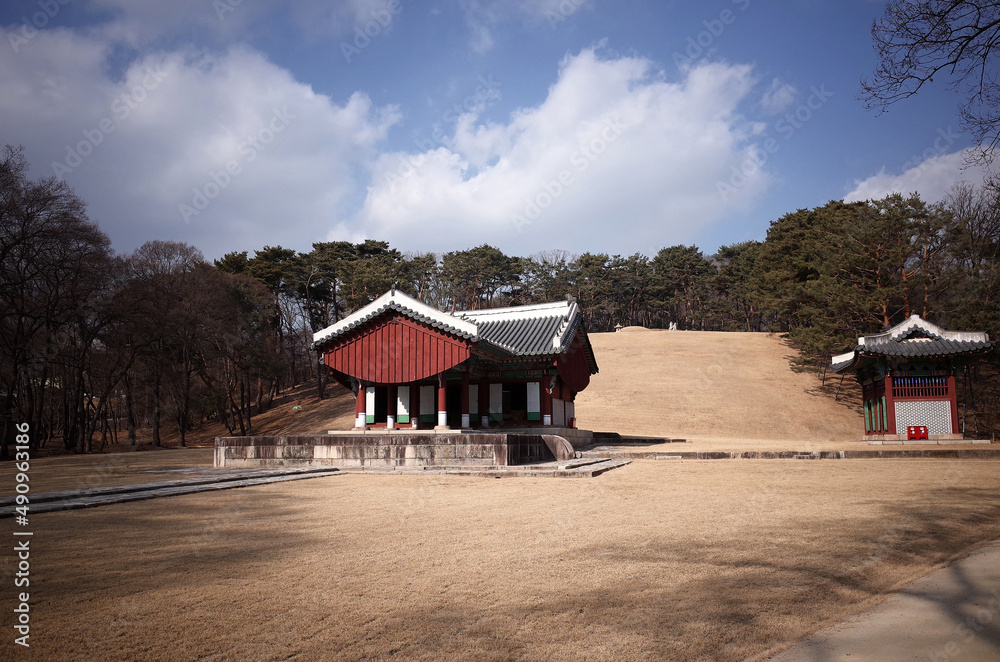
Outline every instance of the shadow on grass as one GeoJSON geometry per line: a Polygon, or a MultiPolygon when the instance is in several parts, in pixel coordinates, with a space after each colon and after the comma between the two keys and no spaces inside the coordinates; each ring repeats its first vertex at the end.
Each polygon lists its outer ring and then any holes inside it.
{"type": "Polygon", "coordinates": [[[93,591],[116,597],[130,597],[154,590],[177,589],[214,583],[226,578],[243,577],[257,564],[269,564],[295,554],[315,537],[309,529],[266,525],[272,522],[293,519],[308,508],[308,504],[290,494],[274,491],[261,495],[259,486],[149,500],[46,515],[61,518],[58,535],[39,531],[47,550],[60,561],[53,562],[54,571],[44,590],[64,599],[93,591]],[[67,562],[74,568],[91,568],[87,573],[63,570],[62,565],[67,562]],[[127,517],[127,526],[123,526],[123,517],[127,517]]]}
{"type": "MultiPolygon", "coordinates": [[[[891,523],[893,535],[876,537],[874,529],[844,529],[836,549],[815,549],[808,547],[809,529],[817,526],[803,521],[803,540],[781,549],[754,550],[733,539],[723,544],[637,548],[624,543],[583,548],[564,561],[585,564],[593,558],[626,568],[643,567],[632,579],[596,577],[593,591],[547,598],[508,615],[503,622],[529,622],[541,613],[564,616],[568,627],[564,645],[572,647],[573,631],[597,626],[618,634],[631,644],[604,659],[744,660],[801,639],[817,629],[877,603],[936,566],[965,554],[980,544],[1000,538],[1000,494],[991,490],[951,488],[926,492],[923,502],[888,509],[884,520],[891,523]],[[657,565],[667,569],[686,563],[703,568],[693,580],[657,573],[657,565]]],[[[968,607],[986,599],[996,587],[979,586],[974,578],[962,576],[963,590],[949,595],[928,594],[919,596],[937,603],[957,627],[968,622],[968,607]]],[[[997,613],[991,622],[971,635],[1000,647],[997,613]]],[[[482,634],[503,640],[503,631],[482,634]]]]}
{"type": "MultiPolygon", "coordinates": [[[[536,570],[540,577],[570,567],[591,584],[590,590],[536,590],[529,582],[505,587],[502,576],[482,588],[492,592],[513,588],[520,597],[514,607],[479,596],[445,599],[437,592],[379,610],[372,602],[358,601],[351,623],[333,623],[322,642],[287,641],[288,646],[327,647],[328,659],[491,660],[643,660],[743,660],[802,638],[819,627],[880,600],[906,582],[984,542],[1000,538],[1000,494],[995,490],[958,487],[919,490],[910,503],[875,502],[881,516],[874,520],[794,517],[770,526],[757,547],[737,538],[696,539],[670,544],[624,540],[565,549],[536,570]],[[829,528],[838,527],[836,544],[817,547],[811,540],[830,541],[829,528]]],[[[328,525],[302,516],[311,503],[286,492],[262,495],[257,487],[193,501],[167,499],[91,513],[71,543],[51,552],[70,555],[76,568],[101,565],[101,577],[67,573],[75,584],[60,584],[60,572],[47,581],[47,590],[85,603],[89,592],[132,598],[148,592],[241,581],[279,581],[280,577],[258,577],[261,568],[294,561],[308,548],[318,548],[333,561],[358,558],[350,530],[330,533],[328,525]],[[141,553],[144,559],[109,567],[109,556],[141,553]],[[121,516],[129,516],[129,527],[115,526],[121,516]],[[317,547],[318,527],[323,527],[323,547],[317,547]],[[284,526],[262,526],[266,522],[283,522],[284,526]]],[[[961,577],[963,588],[959,595],[925,597],[939,602],[956,623],[964,622],[963,606],[983,593],[972,577],[961,577]]],[[[350,595],[327,596],[305,593],[295,599],[315,613],[317,599],[353,600],[350,595]]],[[[995,622],[975,635],[996,643],[995,622]]],[[[246,624],[251,642],[264,621],[246,624]]],[[[406,580],[387,571],[387,586],[406,580]]],[[[521,567],[522,559],[510,558],[510,567],[521,567]]],[[[262,604],[261,619],[272,616],[262,604]]]]}

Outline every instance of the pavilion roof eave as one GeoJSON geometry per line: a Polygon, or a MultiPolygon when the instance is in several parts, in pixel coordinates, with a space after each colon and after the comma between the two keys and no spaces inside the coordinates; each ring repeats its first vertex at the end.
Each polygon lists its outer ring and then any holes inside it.
{"type": "Polygon", "coordinates": [[[857,370],[866,360],[871,361],[895,359],[935,359],[969,357],[989,353],[996,345],[991,341],[979,342],[931,341],[924,343],[900,343],[898,347],[886,347],[889,351],[865,345],[860,345],[850,352],[832,358],[829,370],[836,373],[857,370]]]}
{"type": "Polygon", "coordinates": [[[455,336],[475,342],[479,340],[479,331],[476,324],[434,308],[393,288],[359,310],[340,321],[314,334],[313,347],[318,348],[324,344],[355,329],[387,311],[394,310],[406,316],[455,336]]]}

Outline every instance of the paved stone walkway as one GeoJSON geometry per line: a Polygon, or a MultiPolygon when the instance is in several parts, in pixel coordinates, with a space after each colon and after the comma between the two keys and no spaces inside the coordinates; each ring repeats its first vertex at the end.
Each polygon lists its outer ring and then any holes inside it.
{"type": "MultiPolygon", "coordinates": [[[[205,467],[189,467],[144,471],[143,473],[209,474],[182,479],[58,492],[30,494],[30,514],[70,510],[178,495],[237,488],[350,473],[411,473],[493,477],[594,477],[611,470],[629,464],[629,460],[600,457],[540,464],[505,467],[470,467],[466,466],[357,468],[309,467],[278,469],[240,470],[205,467]]],[[[0,519],[16,516],[15,497],[0,498],[0,519]]]]}
{"type": "MultiPolygon", "coordinates": [[[[225,470],[221,474],[210,468],[183,469],[184,472],[217,473],[213,475],[176,480],[117,486],[93,488],[73,491],[30,494],[30,513],[35,514],[76,509],[170,496],[259,485],[340,474],[340,470],[327,468],[306,468],[240,471],[225,470]]],[[[0,498],[0,518],[12,517],[16,514],[14,509],[15,497],[0,498]]]]}
{"type": "Polygon", "coordinates": [[[445,466],[340,468],[343,473],[424,473],[502,478],[507,477],[559,477],[563,478],[582,477],[595,477],[612,470],[630,464],[632,460],[624,459],[611,459],[605,456],[598,456],[558,462],[552,462],[527,465],[501,466],[445,466]]]}
{"type": "Polygon", "coordinates": [[[938,662],[1000,662],[1000,540],[945,568],[936,571],[914,582],[876,607],[816,633],[780,654],[770,658],[771,662],[889,662],[905,661],[938,662]]]}

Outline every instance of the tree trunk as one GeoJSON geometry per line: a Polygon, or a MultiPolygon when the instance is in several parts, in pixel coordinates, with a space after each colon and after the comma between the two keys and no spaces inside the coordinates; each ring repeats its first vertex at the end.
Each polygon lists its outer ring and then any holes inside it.
{"type": "Polygon", "coordinates": [[[156,447],[161,447],[160,428],[161,410],[160,393],[161,387],[159,374],[154,380],[153,395],[152,434],[152,445],[156,447]]]}
{"type": "Polygon", "coordinates": [[[130,445],[135,446],[137,442],[136,426],[136,421],[134,409],[134,393],[131,379],[126,376],[125,385],[125,397],[126,413],[128,429],[128,440],[130,445]]]}
{"type": "Polygon", "coordinates": [[[321,357],[317,356],[316,368],[317,370],[317,390],[318,398],[321,402],[324,398],[326,382],[324,376],[327,371],[324,369],[325,365],[321,357]]]}

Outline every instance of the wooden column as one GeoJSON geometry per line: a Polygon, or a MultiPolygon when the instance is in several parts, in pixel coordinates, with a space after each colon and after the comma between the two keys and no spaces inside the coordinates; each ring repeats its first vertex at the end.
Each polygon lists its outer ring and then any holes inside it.
{"type": "Polygon", "coordinates": [[[464,429],[470,427],[470,415],[469,372],[462,372],[461,389],[461,427],[464,429]]]}
{"type": "Polygon", "coordinates": [[[442,372],[438,377],[437,404],[437,427],[448,428],[447,417],[447,394],[445,377],[442,372]]]}
{"type": "Polygon", "coordinates": [[[947,382],[947,391],[949,398],[951,411],[952,433],[957,434],[960,432],[958,416],[956,380],[953,373],[949,375],[947,382]]]}
{"type": "Polygon", "coordinates": [[[411,427],[415,429],[419,427],[420,417],[420,386],[415,384],[411,385],[409,397],[411,418],[411,427]]]}
{"type": "Polygon", "coordinates": [[[552,426],[552,395],[548,390],[551,383],[551,377],[546,376],[540,382],[540,389],[542,420],[542,424],[548,426],[552,426]]]}
{"type": "Polygon", "coordinates": [[[397,410],[398,389],[396,384],[387,386],[388,393],[387,398],[387,416],[386,429],[395,429],[397,410]]]}
{"type": "Polygon", "coordinates": [[[479,414],[481,422],[481,427],[488,428],[490,423],[489,417],[490,409],[490,384],[488,380],[479,381],[478,391],[479,407],[479,414]]]}
{"type": "Polygon", "coordinates": [[[893,379],[890,373],[885,378],[885,388],[887,423],[888,427],[887,434],[900,434],[896,428],[896,423],[895,408],[893,390],[893,379]]]}
{"type": "Polygon", "coordinates": [[[366,414],[365,410],[366,394],[366,388],[362,382],[358,382],[357,386],[358,390],[356,397],[355,426],[357,428],[364,428],[366,414]]]}

